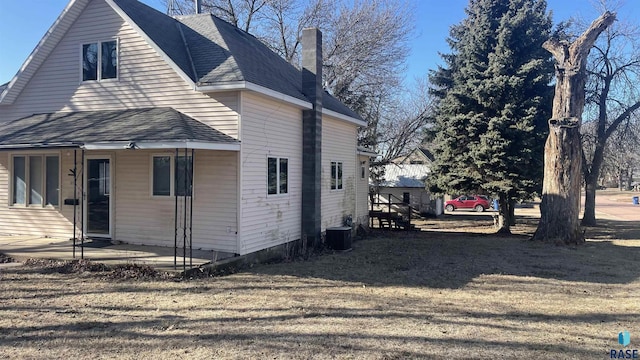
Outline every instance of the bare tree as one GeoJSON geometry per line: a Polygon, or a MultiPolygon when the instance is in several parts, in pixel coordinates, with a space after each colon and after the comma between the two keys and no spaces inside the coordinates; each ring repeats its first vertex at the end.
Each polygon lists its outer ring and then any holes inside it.
{"type": "Polygon", "coordinates": [[[544,43],[544,47],[552,54],[555,60],[556,81],[552,112],[552,117],[549,121],[550,130],[545,146],[545,155],[544,176],[541,209],[541,219],[532,239],[565,244],[579,244],[584,242],[584,237],[580,230],[579,221],[582,154],[580,130],[585,102],[586,63],[590,50],[600,34],[615,21],[615,14],[606,12],[597,19],[572,43],[553,38],[544,43]]]}
{"type": "Polygon", "coordinates": [[[601,173],[601,181],[608,186],[618,186],[620,190],[627,189],[632,189],[634,176],[637,176],[640,169],[640,120],[638,115],[623,129],[615,132],[606,143],[606,147],[604,153],[604,158],[601,173]]]}
{"type": "MultiPolygon", "coordinates": [[[[303,27],[319,27],[323,32],[324,86],[329,92],[363,117],[368,123],[368,128],[362,129],[359,136],[362,145],[375,147],[382,132],[377,127],[395,120],[402,121],[408,120],[399,115],[405,111],[397,106],[399,95],[407,92],[402,87],[404,64],[409,52],[408,41],[414,27],[413,6],[409,0],[314,0],[310,1],[294,0],[203,0],[203,10],[214,14],[257,37],[294,66],[300,66],[300,41],[303,27]]],[[[181,15],[194,12],[193,0],[174,0],[181,15]]],[[[403,140],[392,144],[385,138],[386,144],[380,147],[386,149],[390,146],[402,146],[394,152],[404,152],[403,140]]],[[[421,139],[421,132],[413,132],[415,139],[421,139]]]]}
{"type": "MultiPolygon", "coordinates": [[[[610,139],[614,140],[613,145],[617,152],[610,152],[609,159],[620,165],[625,163],[626,150],[620,147],[633,139],[632,115],[640,109],[640,54],[639,29],[626,23],[618,22],[606,30],[592,49],[587,68],[588,75],[585,120],[585,125],[582,132],[583,140],[582,170],[585,181],[585,210],[582,222],[584,226],[596,226],[595,207],[596,192],[601,169],[605,160],[605,152],[612,147],[607,145],[610,139]],[[615,135],[616,139],[611,139],[615,135]]],[[[626,168],[618,166],[619,170],[626,168]]]]}
{"type": "MultiPolygon", "coordinates": [[[[244,31],[251,32],[253,23],[256,17],[258,17],[261,11],[271,0],[204,0],[202,3],[202,11],[206,13],[211,13],[221,18],[239,28],[243,29],[244,31]]],[[[195,4],[194,0],[161,0],[168,8],[171,3],[172,6],[170,15],[185,15],[195,13],[195,4]]]]}
{"type": "Polygon", "coordinates": [[[428,79],[425,78],[415,79],[415,84],[407,94],[407,96],[396,96],[391,109],[384,112],[388,116],[383,116],[379,124],[379,135],[377,147],[377,151],[380,156],[378,161],[385,164],[391,160],[407,154],[414,149],[420,146],[424,136],[416,136],[424,133],[425,127],[432,123],[435,103],[432,95],[428,90],[429,86],[428,79]]]}

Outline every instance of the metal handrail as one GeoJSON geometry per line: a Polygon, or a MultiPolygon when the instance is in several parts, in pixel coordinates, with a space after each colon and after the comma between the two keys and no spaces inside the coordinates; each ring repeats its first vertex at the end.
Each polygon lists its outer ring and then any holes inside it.
{"type": "Polygon", "coordinates": [[[402,215],[404,220],[405,215],[400,210],[400,206],[406,207],[406,218],[407,222],[406,229],[410,229],[411,225],[411,216],[413,212],[413,209],[411,205],[398,197],[392,194],[381,194],[370,194],[371,211],[375,211],[373,206],[383,207],[387,206],[387,213],[391,215],[393,206],[396,205],[397,213],[402,215]],[[374,197],[380,198],[381,195],[387,195],[387,202],[373,201],[374,197]],[[392,201],[395,199],[399,201],[396,202],[392,201]]]}

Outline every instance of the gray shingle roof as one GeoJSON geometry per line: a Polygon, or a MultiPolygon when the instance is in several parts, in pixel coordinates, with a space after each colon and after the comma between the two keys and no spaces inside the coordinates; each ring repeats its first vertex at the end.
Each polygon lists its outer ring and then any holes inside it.
{"type": "MultiPolygon", "coordinates": [[[[204,86],[246,81],[300,100],[309,101],[303,94],[301,88],[301,72],[271,50],[257,38],[210,14],[204,14],[178,17],[174,19],[136,0],[114,0],[115,4],[123,10],[127,15],[176,65],[196,83],[204,86]]],[[[360,116],[325,91],[323,99],[324,108],[360,120],[360,116]]]]}
{"type": "Polygon", "coordinates": [[[197,80],[192,70],[191,60],[179,29],[179,23],[174,19],[136,0],[114,0],[115,4],[122,9],[137,26],[159,47],[169,56],[174,63],[188,75],[193,81],[197,80]]]}
{"type": "Polygon", "coordinates": [[[152,141],[191,141],[220,144],[238,144],[238,141],[182,113],[171,108],[146,108],[142,109],[37,114],[0,124],[0,148],[31,147],[49,147],[80,146],[90,143],[152,141]]]}

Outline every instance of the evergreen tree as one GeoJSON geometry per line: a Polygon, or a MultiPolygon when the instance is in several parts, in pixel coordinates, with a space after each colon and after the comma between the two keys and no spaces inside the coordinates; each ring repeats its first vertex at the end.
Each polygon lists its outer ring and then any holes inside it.
{"type": "Polygon", "coordinates": [[[435,128],[435,162],[429,182],[432,191],[453,193],[474,192],[497,196],[500,204],[499,231],[508,232],[513,220],[513,207],[516,201],[530,197],[541,188],[544,135],[551,108],[553,89],[550,84],[554,71],[550,56],[541,46],[550,37],[552,22],[546,11],[546,0],[471,0],[466,10],[467,18],[451,28],[448,40],[452,53],[442,56],[446,64],[430,74],[434,94],[439,98],[435,128]]]}

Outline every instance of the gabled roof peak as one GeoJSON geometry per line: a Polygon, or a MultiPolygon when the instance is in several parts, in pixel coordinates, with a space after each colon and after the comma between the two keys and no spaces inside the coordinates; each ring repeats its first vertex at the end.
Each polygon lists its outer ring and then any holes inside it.
{"type": "MultiPolygon", "coordinates": [[[[268,94],[279,94],[297,104],[309,104],[309,100],[303,94],[301,88],[301,72],[282,58],[254,36],[211,14],[199,14],[171,17],[137,0],[72,0],[36,48],[21,70],[21,74],[12,80],[0,96],[0,104],[9,104],[13,102],[22,89],[91,1],[104,1],[148,42],[182,78],[196,90],[211,91],[212,86],[218,89],[266,89],[268,94]]],[[[325,93],[324,107],[341,117],[352,120],[360,125],[365,125],[358,115],[329,94],[325,93]]]]}

